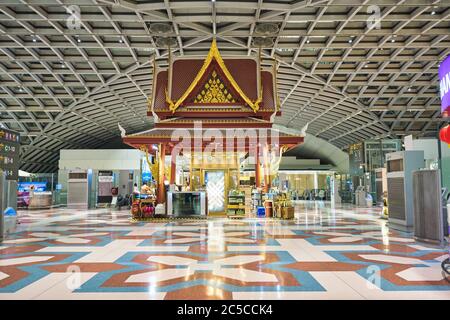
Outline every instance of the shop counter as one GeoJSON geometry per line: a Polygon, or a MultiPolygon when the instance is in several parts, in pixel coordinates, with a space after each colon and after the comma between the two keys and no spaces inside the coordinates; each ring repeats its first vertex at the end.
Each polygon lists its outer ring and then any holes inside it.
{"type": "Polygon", "coordinates": [[[177,191],[169,191],[167,194],[167,214],[174,217],[179,216],[206,216],[206,191],[185,191],[181,192],[177,191]]]}
{"type": "Polygon", "coordinates": [[[50,208],[52,205],[52,192],[48,191],[45,191],[41,192],[34,192],[34,194],[33,195],[29,197],[29,202],[28,209],[39,209],[50,208]]]}

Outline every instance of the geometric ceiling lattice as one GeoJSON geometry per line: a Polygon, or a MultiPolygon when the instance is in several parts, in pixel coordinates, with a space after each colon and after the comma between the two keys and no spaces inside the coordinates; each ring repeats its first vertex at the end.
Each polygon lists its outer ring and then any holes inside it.
{"type": "Polygon", "coordinates": [[[237,6],[233,1],[151,1],[76,0],[63,1],[53,0],[41,5],[37,2],[0,5],[0,125],[22,132],[22,169],[33,172],[56,171],[60,148],[99,148],[120,136],[118,121],[128,134],[153,127],[153,119],[146,117],[147,99],[151,94],[152,61],[155,57],[159,68],[167,65],[167,47],[156,48],[155,43],[158,34],[152,34],[149,27],[153,22],[171,24],[172,32],[166,36],[176,39],[177,45],[172,48],[173,55],[206,56],[214,34],[222,55],[256,55],[258,50],[253,44],[255,26],[261,23],[275,23],[278,27],[273,48],[262,48],[263,66],[271,67],[273,57],[278,61],[278,87],[283,115],[276,120],[278,124],[293,128],[300,128],[308,124],[308,133],[324,139],[341,148],[366,138],[399,137],[409,134],[420,136],[435,136],[444,122],[440,115],[440,102],[438,88],[438,65],[450,52],[450,9],[444,1],[424,1],[422,5],[412,5],[403,0],[384,1],[380,7],[370,6],[369,1],[360,1],[361,5],[350,5],[351,1],[328,0],[304,1],[243,1],[237,6]]]}

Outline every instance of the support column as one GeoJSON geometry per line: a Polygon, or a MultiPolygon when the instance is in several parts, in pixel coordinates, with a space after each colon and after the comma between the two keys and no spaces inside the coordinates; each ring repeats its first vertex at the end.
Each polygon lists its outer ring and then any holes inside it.
{"type": "Polygon", "coordinates": [[[171,185],[175,184],[176,178],[176,154],[173,149],[171,153],[171,163],[170,180],[170,185],[171,185]]]}
{"type": "Polygon", "coordinates": [[[159,163],[158,186],[157,199],[158,203],[165,203],[165,188],[164,181],[165,161],[165,153],[166,147],[164,143],[159,144],[159,155],[158,153],[159,160],[158,158],[159,163]]]}
{"type": "Polygon", "coordinates": [[[260,166],[259,147],[257,145],[255,155],[255,182],[256,188],[259,188],[261,186],[260,167],[260,166]]]}
{"type": "Polygon", "coordinates": [[[318,189],[318,176],[317,172],[314,172],[314,189],[318,189]]]}
{"type": "Polygon", "coordinates": [[[264,188],[264,192],[269,192],[270,186],[270,168],[268,151],[268,147],[266,144],[263,148],[263,156],[264,164],[263,162],[264,172],[263,170],[264,176],[264,184],[265,184],[264,188]]]}

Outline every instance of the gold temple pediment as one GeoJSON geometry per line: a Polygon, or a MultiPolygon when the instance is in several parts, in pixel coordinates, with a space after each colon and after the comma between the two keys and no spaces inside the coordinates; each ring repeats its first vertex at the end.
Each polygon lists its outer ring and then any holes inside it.
{"type": "Polygon", "coordinates": [[[166,101],[173,114],[189,97],[193,95],[194,91],[198,88],[191,102],[195,104],[212,104],[235,103],[241,101],[246,104],[255,112],[259,111],[259,106],[262,100],[262,94],[260,91],[260,95],[254,102],[247,96],[239,86],[227,68],[219,52],[216,41],[214,38],[208,54],[200,70],[190,85],[177,101],[172,101],[166,88],[165,93],[166,101]],[[210,67],[214,61],[216,66],[219,70],[210,67]],[[225,79],[219,78],[222,74],[225,79]],[[209,78],[204,81],[206,77],[209,78]]]}

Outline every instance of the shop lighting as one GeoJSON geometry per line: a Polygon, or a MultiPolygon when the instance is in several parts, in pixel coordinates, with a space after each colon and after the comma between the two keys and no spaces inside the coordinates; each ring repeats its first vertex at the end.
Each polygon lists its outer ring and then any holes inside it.
{"type": "Polygon", "coordinates": [[[158,147],[156,145],[152,145],[152,149],[154,150],[158,150],[158,147]]]}

